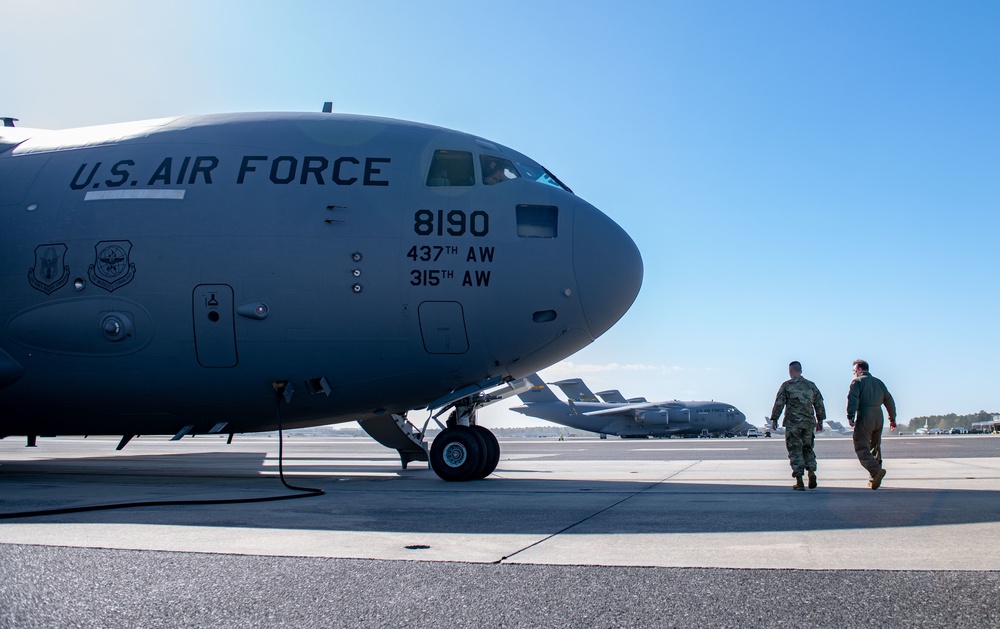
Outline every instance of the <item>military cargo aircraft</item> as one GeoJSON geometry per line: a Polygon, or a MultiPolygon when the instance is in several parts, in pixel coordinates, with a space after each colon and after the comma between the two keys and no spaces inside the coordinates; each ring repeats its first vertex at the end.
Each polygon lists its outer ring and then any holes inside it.
{"type": "Polygon", "coordinates": [[[445,480],[469,480],[490,474],[500,458],[496,438],[476,421],[483,391],[551,365],[591,343],[624,315],[640,289],[643,265],[637,247],[623,229],[529,157],[493,141],[438,127],[390,119],[316,112],[196,115],[56,131],[21,128],[5,117],[0,139],[0,437],[27,436],[28,446],[47,435],[121,435],[120,450],[136,435],[232,434],[356,421],[377,440],[400,451],[401,461],[424,460],[445,480]],[[428,448],[422,432],[407,420],[408,411],[427,408],[451,410],[448,426],[428,448]]]}
{"type": "MultiPolygon", "coordinates": [[[[511,410],[525,415],[604,435],[612,434],[627,438],[718,435],[731,434],[745,422],[745,415],[730,404],[712,401],[675,401],[652,403],[648,402],[608,401],[599,402],[593,394],[588,395],[592,400],[578,400],[571,396],[565,401],[559,399],[536,373],[525,378],[531,386],[517,395],[524,405],[510,408],[511,410]]],[[[556,384],[578,393],[590,390],[578,378],[556,384]]]]}

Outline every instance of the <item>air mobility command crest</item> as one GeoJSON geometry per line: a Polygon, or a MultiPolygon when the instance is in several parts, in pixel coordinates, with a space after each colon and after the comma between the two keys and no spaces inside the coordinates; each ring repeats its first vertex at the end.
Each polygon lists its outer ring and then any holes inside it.
{"type": "Polygon", "coordinates": [[[49,295],[67,283],[70,273],[69,267],[65,265],[65,255],[68,247],[63,243],[38,245],[35,250],[35,264],[28,272],[28,280],[32,287],[49,295]]]}
{"type": "Polygon", "coordinates": [[[131,282],[135,274],[135,264],[131,262],[129,257],[132,246],[130,241],[125,240],[121,241],[102,241],[95,246],[96,256],[95,263],[89,266],[88,277],[92,283],[111,292],[131,282]]]}

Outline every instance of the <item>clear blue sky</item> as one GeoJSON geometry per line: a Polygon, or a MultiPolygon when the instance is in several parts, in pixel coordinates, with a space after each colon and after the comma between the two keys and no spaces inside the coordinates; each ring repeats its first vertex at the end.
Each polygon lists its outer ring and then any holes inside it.
{"type": "MultiPolygon", "coordinates": [[[[2,0],[0,115],[16,115],[24,127],[61,128],[192,113],[317,110],[329,99],[337,111],[402,118],[459,129],[512,146],[544,164],[578,193],[618,221],[634,237],[645,259],[645,282],[637,302],[616,327],[566,362],[542,373],[548,380],[581,375],[594,389],[617,388],[630,397],[728,400],[759,424],[794,358],[822,389],[831,418],[842,418],[852,359],[865,357],[896,397],[901,419],[927,414],[1000,410],[1000,337],[997,330],[1000,258],[1000,2],[865,2],[420,2],[104,1],[2,0]]],[[[522,417],[498,410],[487,413],[486,425],[523,425],[522,417]]]]}

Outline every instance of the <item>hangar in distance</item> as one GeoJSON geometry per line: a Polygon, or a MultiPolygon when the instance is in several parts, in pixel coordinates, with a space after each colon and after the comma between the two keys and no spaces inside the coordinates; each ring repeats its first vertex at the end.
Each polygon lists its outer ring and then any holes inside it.
{"type": "Polygon", "coordinates": [[[604,435],[616,435],[626,438],[685,436],[720,436],[735,433],[745,422],[745,415],[732,405],[714,401],[687,401],[649,402],[642,398],[627,400],[616,390],[604,391],[594,395],[580,379],[563,380],[554,384],[560,387],[567,396],[567,400],[560,400],[536,373],[525,378],[529,386],[522,388],[518,394],[523,406],[511,407],[512,411],[559,424],[604,435]]]}
{"type": "Polygon", "coordinates": [[[120,449],[135,435],[230,434],[356,421],[381,443],[399,450],[403,462],[427,459],[437,474],[448,480],[476,479],[491,473],[500,457],[498,441],[476,421],[483,391],[543,369],[589,344],[621,318],[639,293],[643,268],[638,248],[623,229],[527,155],[483,138],[434,126],[390,119],[316,112],[197,115],[57,131],[0,126],[0,299],[0,437],[54,435],[121,435],[120,449]],[[406,413],[429,408],[450,410],[451,420],[430,448],[406,413]]]}

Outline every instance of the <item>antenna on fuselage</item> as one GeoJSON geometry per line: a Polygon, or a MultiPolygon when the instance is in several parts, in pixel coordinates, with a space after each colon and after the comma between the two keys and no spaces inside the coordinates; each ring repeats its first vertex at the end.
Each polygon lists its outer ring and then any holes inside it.
{"type": "Polygon", "coordinates": [[[324,113],[332,113],[333,109],[333,103],[329,101],[324,103],[322,111],[324,113]]]}

